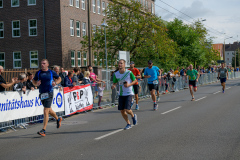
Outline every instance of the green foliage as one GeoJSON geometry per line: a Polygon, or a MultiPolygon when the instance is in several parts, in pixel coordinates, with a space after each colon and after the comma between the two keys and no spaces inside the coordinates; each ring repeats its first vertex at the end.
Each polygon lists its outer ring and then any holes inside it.
{"type": "MultiPolygon", "coordinates": [[[[118,58],[118,51],[129,51],[130,53],[131,60],[135,61],[136,66],[139,67],[147,66],[147,60],[152,59],[155,65],[166,70],[180,66],[186,66],[192,63],[192,64],[204,66],[213,63],[217,60],[217,55],[211,46],[211,39],[206,40],[207,31],[199,20],[192,25],[183,24],[183,22],[177,19],[166,24],[161,18],[153,15],[143,8],[140,3],[134,1],[124,0],[119,1],[115,0],[112,0],[105,11],[106,15],[102,22],[105,20],[108,25],[106,28],[107,52],[108,65],[113,66],[117,64],[116,62],[118,58]]],[[[95,53],[95,57],[97,58],[98,65],[105,64],[105,32],[104,27],[100,27],[92,37],[92,48],[95,53]]],[[[82,50],[88,50],[88,38],[87,36],[80,42],[82,45],[82,50]]]]}

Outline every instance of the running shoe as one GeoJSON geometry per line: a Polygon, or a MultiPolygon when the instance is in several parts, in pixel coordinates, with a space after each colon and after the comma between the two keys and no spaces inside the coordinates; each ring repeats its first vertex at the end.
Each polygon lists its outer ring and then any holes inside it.
{"type": "Polygon", "coordinates": [[[168,93],[168,90],[166,90],[166,93],[168,93]]]}
{"type": "Polygon", "coordinates": [[[160,101],[160,97],[158,95],[157,97],[157,101],[160,101]]]}
{"type": "Polygon", "coordinates": [[[59,117],[57,121],[57,128],[60,128],[61,126],[62,117],[59,117]]]}
{"type": "Polygon", "coordinates": [[[137,115],[135,113],[133,119],[132,117],[133,123],[133,125],[136,125],[137,123],[137,115]]]}
{"type": "Polygon", "coordinates": [[[195,101],[195,98],[193,96],[191,101],[195,101]]]}
{"type": "Polygon", "coordinates": [[[36,133],[42,136],[45,136],[45,130],[43,129],[38,132],[36,133]]]}
{"type": "Polygon", "coordinates": [[[158,108],[158,104],[154,104],[154,108],[152,109],[157,110],[158,108]]]}
{"type": "Polygon", "coordinates": [[[131,104],[131,109],[134,103],[134,101],[132,101],[131,104]]]}
{"type": "Polygon", "coordinates": [[[135,110],[139,110],[139,107],[137,103],[136,106],[135,110]]]}
{"type": "Polygon", "coordinates": [[[126,130],[132,128],[131,125],[132,124],[127,124],[127,126],[123,129],[126,130]]]}
{"type": "Polygon", "coordinates": [[[103,109],[100,105],[98,108],[99,109],[103,109]]]}

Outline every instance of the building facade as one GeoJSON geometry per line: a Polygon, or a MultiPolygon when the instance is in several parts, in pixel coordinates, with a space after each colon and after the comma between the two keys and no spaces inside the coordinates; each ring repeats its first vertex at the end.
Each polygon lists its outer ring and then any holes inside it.
{"type": "Polygon", "coordinates": [[[238,51],[238,48],[240,51],[240,42],[235,42],[232,44],[225,44],[225,57],[226,65],[228,66],[232,66],[232,60],[234,56],[235,58],[235,56],[238,51]]]}
{"type": "MultiPolygon", "coordinates": [[[[81,46],[80,42],[83,36],[88,35],[88,12],[87,3],[90,2],[90,18],[91,16],[90,26],[93,31],[102,24],[102,20],[105,16],[104,12],[111,1],[109,0],[0,0],[0,65],[7,69],[30,68],[39,68],[41,59],[47,58],[51,65],[58,65],[66,68],[87,66],[89,63],[89,56],[87,52],[81,52],[81,46]]],[[[154,14],[155,11],[154,6],[154,0],[137,0],[146,7],[154,14]]]]}
{"type": "Polygon", "coordinates": [[[214,49],[218,51],[220,55],[219,56],[219,60],[223,60],[223,44],[221,43],[217,44],[213,44],[213,49],[214,49]]]}

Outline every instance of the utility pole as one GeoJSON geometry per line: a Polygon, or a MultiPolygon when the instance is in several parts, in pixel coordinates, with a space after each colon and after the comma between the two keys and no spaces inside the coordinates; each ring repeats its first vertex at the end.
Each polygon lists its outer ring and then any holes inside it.
{"type": "Polygon", "coordinates": [[[90,7],[91,3],[90,5],[91,1],[89,0],[87,0],[88,8],[88,35],[89,49],[89,65],[92,65],[92,41],[91,34],[92,36],[91,32],[92,34],[91,25],[90,10],[90,7]]]}

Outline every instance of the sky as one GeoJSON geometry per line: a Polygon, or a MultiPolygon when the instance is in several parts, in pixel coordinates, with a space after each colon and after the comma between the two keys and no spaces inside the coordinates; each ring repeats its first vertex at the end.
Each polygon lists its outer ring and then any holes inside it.
{"type": "Polygon", "coordinates": [[[240,0],[155,0],[155,9],[156,15],[160,16],[164,20],[171,21],[175,18],[182,20],[185,24],[189,24],[194,22],[194,21],[207,19],[202,22],[207,29],[210,37],[216,37],[213,39],[213,43],[224,43],[224,38],[226,44],[235,42],[240,40],[240,0]],[[232,36],[234,38],[228,38],[232,36]]]}

